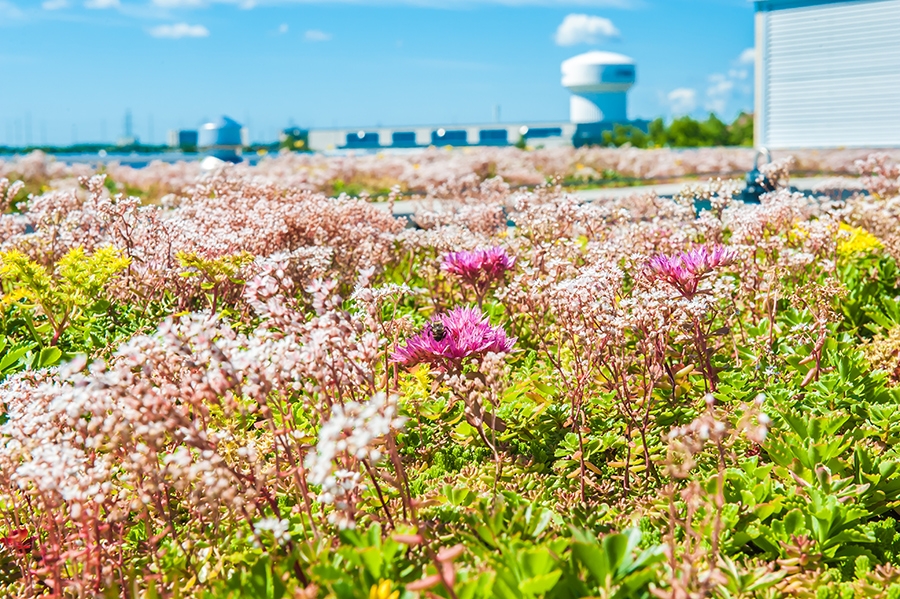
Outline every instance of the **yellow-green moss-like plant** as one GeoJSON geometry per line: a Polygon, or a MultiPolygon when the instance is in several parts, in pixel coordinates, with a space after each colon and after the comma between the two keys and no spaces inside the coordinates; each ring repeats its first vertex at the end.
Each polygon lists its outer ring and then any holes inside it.
{"type": "Polygon", "coordinates": [[[114,247],[104,247],[88,255],[81,246],[72,249],[59,260],[52,272],[26,255],[16,250],[0,253],[0,278],[3,288],[2,307],[18,304],[24,313],[45,318],[52,335],[49,345],[55,345],[67,327],[82,317],[85,309],[103,300],[102,294],[112,279],[129,265],[130,260],[114,247]]]}

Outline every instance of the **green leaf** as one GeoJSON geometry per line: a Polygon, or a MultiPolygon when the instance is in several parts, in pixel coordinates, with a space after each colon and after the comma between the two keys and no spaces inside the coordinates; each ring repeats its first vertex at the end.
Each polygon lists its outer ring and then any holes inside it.
{"type": "Polygon", "coordinates": [[[556,571],[534,577],[521,581],[518,586],[520,592],[527,595],[541,595],[553,588],[562,574],[561,569],[556,571]]]}
{"type": "Polygon", "coordinates": [[[0,373],[5,373],[14,365],[29,351],[36,345],[34,344],[30,344],[25,346],[12,350],[0,359],[0,373]]]}
{"type": "Polygon", "coordinates": [[[598,545],[577,542],[572,544],[572,552],[577,561],[581,563],[595,580],[599,584],[605,586],[608,584],[608,578],[611,577],[611,570],[605,553],[598,545]]]}
{"type": "Polygon", "coordinates": [[[382,554],[380,550],[374,547],[370,547],[360,552],[360,556],[367,570],[376,581],[382,574],[382,565],[383,563],[382,554]]]}
{"type": "Polygon", "coordinates": [[[42,349],[38,357],[36,364],[38,368],[45,368],[57,364],[62,356],[62,351],[55,347],[47,347],[42,349]]]}

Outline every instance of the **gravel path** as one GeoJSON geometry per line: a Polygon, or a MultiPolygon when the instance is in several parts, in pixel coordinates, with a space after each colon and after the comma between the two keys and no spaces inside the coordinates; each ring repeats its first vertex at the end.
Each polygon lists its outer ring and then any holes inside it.
{"type": "MultiPolygon", "coordinates": [[[[651,192],[655,192],[662,197],[670,197],[676,195],[685,185],[703,183],[692,181],[641,186],[614,188],[603,188],[580,190],[571,192],[587,201],[600,201],[606,199],[614,199],[651,192]]],[[[843,179],[832,177],[811,177],[791,179],[791,187],[796,190],[808,193],[822,185],[827,185],[829,189],[837,190],[842,189],[852,190],[857,188],[853,185],[856,180],[848,178],[843,179]]],[[[394,203],[394,216],[409,216],[426,207],[433,209],[440,208],[440,202],[433,201],[425,202],[418,200],[401,200],[394,203]]],[[[388,206],[387,202],[376,204],[386,210],[388,206]]]]}

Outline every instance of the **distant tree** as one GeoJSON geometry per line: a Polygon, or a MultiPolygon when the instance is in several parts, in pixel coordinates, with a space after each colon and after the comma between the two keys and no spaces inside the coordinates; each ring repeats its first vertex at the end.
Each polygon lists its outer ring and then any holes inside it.
{"type": "Polygon", "coordinates": [[[723,146],[728,145],[728,140],[729,136],[728,125],[722,121],[712,112],[706,121],[700,123],[701,141],[701,145],[706,146],[723,146]]]}
{"type": "Polygon", "coordinates": [[[664,146],[668,144],[668,139],[665,122],[662,118],[657,118],[649,123],[648,130],[652,146],[664,146]]]}
{"type": "Polygon", "coordinates": [[[673,120],[668,127],[668,131],[669,145],[676,147],[698,147],[706,144],[701,123],[687,116],[684,116],[673,120]]]}
{"type": "Polygon", "coordinates": [[[631,125],[615,125],[612,131],[603,132],[602,144],[609,147],[620,147],[626,144],[639,148],[656,147],[682,147],[687,148],[725,146],[753,146],[753,114],[742,113],[729,125],[713,113],[710,113],[706,120],[700,121],[687,116],[678,117],[668,124],[660,117],[650,122],[646,132],[631,125]]]}
{"type": "Polygon", "coordinates": [[[727,145],[736,146],[753,146],[754,118],[752,113],[749,114],[742,112],[729,127],[729,135],[727,145]]]}
{"type": "Polygon", "coordinates": [[[610,146],[620,147],[628,143],[635,148],[647,148],[650,143],[650,136],[639,128],[629,125],[615,124],[612,131],[607,131],[603,133],[603,145],[610,146]]]}

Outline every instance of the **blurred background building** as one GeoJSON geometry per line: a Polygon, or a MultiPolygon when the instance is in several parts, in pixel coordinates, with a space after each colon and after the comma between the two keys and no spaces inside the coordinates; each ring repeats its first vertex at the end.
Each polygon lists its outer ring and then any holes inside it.
{"type": "Polygon", "coordinates": [[[181,150],[185,152],[196,152],[198,148],[198,130],[173,130],[168,132],[167,143],[169,147],[181,150]]]}
{"type": "MultiPolygon", "coordinates": [[[[615,124],[635,126],[646,131],[648,121],[633,121],[628,119],[627,94],[636,81],[636,66],[634,60],[626,56],[609,52],[592,51],[571,58],[561,63],[562,83],[571,93],[569,121],[455,124],[436,124],[427,126],[316,128],[308,131],[308,148],[315,151],[350,149],[409,148],[433,146],[536,146],[583,145],[602,142],[604,132],[613,130],[615,124]]],[[[289,128],[282,136],[282,142],[288,137],[289,128]]],[[[495,120],[499,120],[499,109],[495,109],[495,120]]]]}
{"type": "Polygon", "coordinates": [[[246,132],[240,124],[225,115],[216,120],[202,125],[198,133],[198,149],[208,155],[223,161],[232,162],[240,162],[242,149],[248,142],[246,132]]]}

